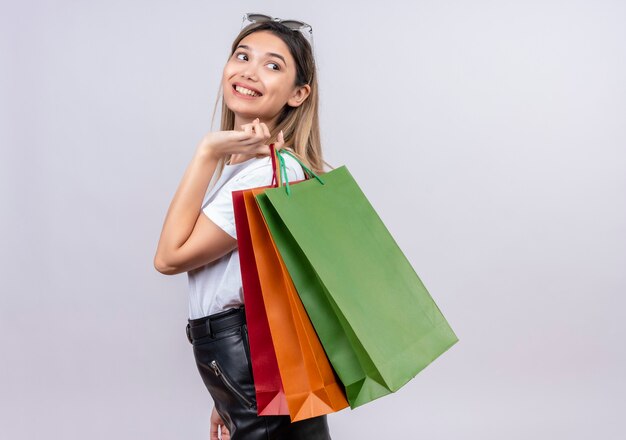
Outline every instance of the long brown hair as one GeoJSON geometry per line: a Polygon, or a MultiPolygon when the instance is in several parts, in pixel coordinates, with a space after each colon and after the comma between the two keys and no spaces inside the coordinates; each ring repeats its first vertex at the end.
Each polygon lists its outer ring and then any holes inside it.
{"type": "MultiPolygon", "coordinates": [[[[309,168],[317,174],[324,173],[324,164],[334,168],[324,160],[322,154],[318,115],[319,101],[316,66],[311,46],[301,32],[292,30],[276,21],[253,23],[243,28],[232,44],[229,59],[235,51],[241,40],[253,32],[264,31],[269,31],[284,41],[295,61],[296,67],[296,76],[294,86],[310,85],[310,93],[303,103],[297,107],[292,107],[286,104],[278,118],[268,143],[277,142],[277,134],[283,129],[285,144],[283,148],[287,148],[309,168]]],[[[223,99],[222,83],[219,88],[211,122],[212,127],[219,99],[222,98],[221,131],[234,129],[235,114],[226,105],[223,99]]],[[[231,159],[229,155],[222,159],[218,165],[217,177],[221,174],[225,163],[231,159]]]]}

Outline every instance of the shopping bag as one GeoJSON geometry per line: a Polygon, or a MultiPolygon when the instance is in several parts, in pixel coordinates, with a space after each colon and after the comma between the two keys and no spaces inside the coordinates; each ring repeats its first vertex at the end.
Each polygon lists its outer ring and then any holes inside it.
{"type": "Polygon", "coordinates": [[[279,371],[266,313],[262,297],[260,284],[254,256],[244,200],[242,191],[233,191],[232,195],[241,272],[248,336],[255,389],[258,415],[288,415],[289,411],[279,371]]]}
{"type": "MultiPolygon", "coordinates": [[[[285,399],[292,422],[337,411],[348,406],[344,389],[335,374],[291,280],[288,272],[272,239],[254,196],[273,186],[233,192],[233,202],[235,209],[235,220],[239,238],[239,229],[243,231],[241,237],[245,243],[239,249],[242,272],[246,316],[249,321],[251,354],[254,380],[258,399],[261,389],[257,384],[257,371],[259,371],[264,385],[273,384],[273,389],[267,396],[279,412],[284,414],[285,399]],[[260,371],[263,367],[262,358],[269,365],[268,358],[274,356],[283,390],[276,390],[276,368],[271,364],[272,372],[260,371]],[[258,329],[264,336],[262,341],[252,333],[258,329]],[[254,319],[262,323],[253,329],[254,319]]],[[[272,405],[262,415],[275,411],[272,405]]]]}
{"type": "MultiPolygon", "coordinates": [[[[346,167],[341,167],[294,185],[269,189],[255,196],[278,249],[331,363],[344,386],[352,409],[399,389],[459,340],[417,274],[346,167]]],[[[278,154],[291,154],[280,149],[278,154]]]]}

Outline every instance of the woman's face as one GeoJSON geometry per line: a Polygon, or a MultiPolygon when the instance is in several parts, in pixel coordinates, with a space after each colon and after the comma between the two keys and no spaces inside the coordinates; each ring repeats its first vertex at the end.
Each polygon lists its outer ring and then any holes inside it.
{"type": "Polygon", "coordinates": [[[257,31],[243,38],[223,69],[222,85],[224,92],[224,101],[228,108],[236,114],[236,123],[246,123],[258,117],[263,122],[269,122],[274,120],[286,104],[294,107],[300,105],[308,95],[311,88],[307,85],[300,87],[295,86],[296,69],[295,62],[289,51],[288,46],[278,37],[268,31],[257,31]]]}

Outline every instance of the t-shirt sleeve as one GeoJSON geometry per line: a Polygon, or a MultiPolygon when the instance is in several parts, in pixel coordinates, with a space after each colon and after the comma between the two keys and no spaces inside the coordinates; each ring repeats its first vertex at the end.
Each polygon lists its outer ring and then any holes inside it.
{"type": "MultiPolygon", "coordinates": [[[[234,211],[232,201],[232,192],[235,191],[271,185],[272,179],[272,169],[271,164],[251,170],[248,172],[244,171],[236,175],[219,189],[215,196],[203,209],[204,214],[219,227],[234,238],[237,238],[234,217],[234,211]]],[[[289,181],[304,179],[304,173],[299,165],[287,164],[286,168],[289,181]]]]}

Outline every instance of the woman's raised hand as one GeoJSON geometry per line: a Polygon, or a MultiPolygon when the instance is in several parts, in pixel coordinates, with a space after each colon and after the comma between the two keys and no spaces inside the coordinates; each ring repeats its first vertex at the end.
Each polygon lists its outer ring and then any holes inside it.
{"type": "MultiPolygon", "coordinates": [[[[269,129],[265,123],[260,122],[258,117],[252,122],[241,126],[243,130],[231,130],[212,132],[206,134],[199,145],[199,149],[216,159],[232,154],[240,154],[249,156],[268,155],[271,153],[270,147],[266,143],[271,137],[269,129]]],[[[276,149],[282,148],[284,144],[283,134],[281,130],[274,145],[276,149]]]]}

